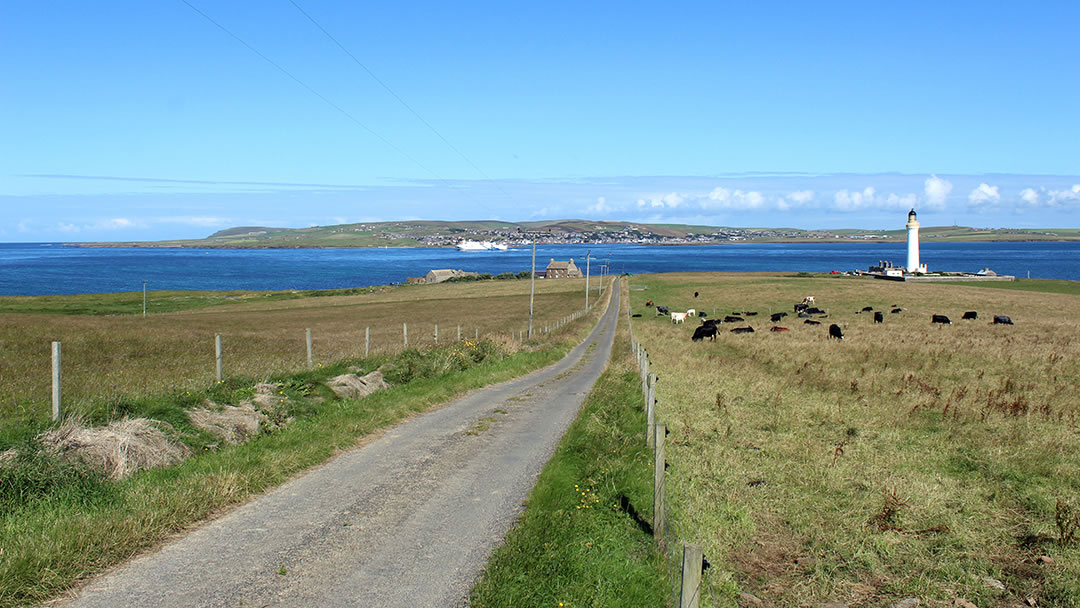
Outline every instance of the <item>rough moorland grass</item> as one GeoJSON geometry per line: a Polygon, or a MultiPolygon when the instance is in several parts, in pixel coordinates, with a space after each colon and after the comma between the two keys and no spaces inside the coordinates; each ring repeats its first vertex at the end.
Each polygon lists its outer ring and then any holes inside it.
{"type": "MultiPolygon", "coordinates": [[[[145,301],[147,314],[184,311],[251,301],[267,302],[329,296],[361,295],[378,292],[383,287],[367,287],[330,290],[284,291],[194,291],[152,290],[147,292],[145,301]]],[[[44,314],[110,315],[142,315],[144,300],[142,291],[110,293],[34,296],[12,296],[0,297],[0,312],[44,314]]]]}
{"type": "Polygon", "coordinates": [[[651,520],[651,455],[644,445],[644,417],[639,378],[633,366],[625,325],[622,321],[610,363],[583,405],[581,413],[565,435],[553,457],[543,471],[527,503],[527,510],[489,562],[484,576],[474,589],[470,605],[480,608],[513,607],[632,607],[665,605],[671,589],[662,556],[656,552],[646,522],[651,520]]]}
{"type": "Polygon", "coordinates": [[[1072,281],[1041,279],[1018,279],[1014,281],[1002,282],[997,281],[985,282],[948,283],[952,285],[962,285],[971,287],[1001,289],[1049,293],[1057,293],[1075,295],[1080,295],[1080,282],[1072,281]]]}
{"type": "MultiPolygon", "coordinates": [[[[191,427],[182,410],[210,398],[221,403],[232,403],[249,396],[255,379],[231,379],[206,391],[182,391],[171,395],[125,399],[126,414],[148,415],[173,423],[177,437],[187,442],[199,455],[173,468],[143,471],[124,481],[107,481],[60,462],[35,449],[26,437],[17,462],[0,465],[0,483],[6,503],[0,513],[0,606],[31,606],[207,517],[243,501],[352,446],[362,437],[480,386],[512,378],[557,360],[583,338],[603,308],[599,307],[585,318],[510,357],[490,357],[474,367],[441,371],[440,361],[420,365],[414,352],[341,362],[315,371],[271,377],[289,398],[288,415],[297,417],[291,425],[256,437],[244,445],[219,447],[215,439],[191,427]],[[318,383],[353,364],[369,369],[381,363],[391,363],[389,374],[406,383],[359,400],[337,400],[320,388],[318,383]]],[[[107,420],[117,412],[97,411],[93,414],[107,420]]],[[[455,344],[432,350],[449,352],[452,360],[455,344]]]]}
{"type": "MultiPolygon", "coordinates": [[[[456,340],[459,324],[464,337],[491,335],[515,336],[527,327],[529,281],[491,281],[478,284],[399,286],[361,295],[281,299],[252,297],[232,304],[166,314],[118,316],[0,313],[0,428],[9,423],[27,426],[48,417],[51,386],[50,341],[62,341],[65,409],[76,412],[129,398],[201,389],[214,382],[214,334],[222,334],[224,375],[255,378],[306,369],[305,329],[312,329],[314,358],[318,365],[364,356],[365,336],[370,334],[370,348],[373,353],[393,354],[403,349],[403,322],[408,324],[409,346],[432,344],[438,324],[440,341],[456,340]]],[[[538,281],[534,327],[539,330],[581,307],[584,281],[538,281]]],[[[64,296],[74,302],[86,297],[84,309],[93,312],[101,295],[64,296]]]]}
{"type": "Polygon", "coordinates": [[[1063,543],[1057,519],[1080,506],[1080,348],[1080,327],[1070,316],[1080,302],[1074,295],[991,289],[963,285],[698,274],[634,276],[631,294],[637,335],[650,352],[654,370],[660,375],[658,417],[670,427],[668,495],[679,538],[702,543],[715,567],[708,573],[720,605],[734,605],[737,589],[783,607],[838,601],[859,606],[887,606],[907,596],[948,604],[961,597],[981,606],[1016,606],[1031,598],[1039,606],[1076,606],[1080,601],[1080,542],[1063,543]],[[723,324],[717,342],[691,343],[691,329],[648,314],[647,298],[678,311],[692,306],[716,315],[753,311],[754,334],[735,335],[723,324]],[[779,324],[790,331],[771,333],[768,312],[786,311],[808,294],[831,314],[820,327],[789,317],[779,324]],[[864,305],[887,311],[893,303],[906,309],[875,325],[870,314],[856,314],[864,305]],[[1016,326],[990,326],[987,316],[1007,313],[1016,326]],[[829,341],[826,328],[830,322],[843,327],[845,341],[829,341]],[[951,316],[952,326],[930,326],[934,312],[951,316]],[[978,310],[981,321],[960,321],[962,311],[978,310]]]}

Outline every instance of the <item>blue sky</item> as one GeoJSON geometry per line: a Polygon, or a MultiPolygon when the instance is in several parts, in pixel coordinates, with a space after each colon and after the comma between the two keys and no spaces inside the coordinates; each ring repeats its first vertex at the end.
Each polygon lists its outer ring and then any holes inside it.
{"type": "Polygon", "coordinates": [[[744,226],[897,228],[913,205],[923,225],[1080,227],[1080,122],[1077,118],[1080,4],[1073,2],[1011,3],[626,3],[362,3],[333,0],[189,0],[76,2],[7,0],[0,13],[0,241],[140,240],[199,237],[237,225],[303,226],[394,219],[606,219],[744,226]]]}

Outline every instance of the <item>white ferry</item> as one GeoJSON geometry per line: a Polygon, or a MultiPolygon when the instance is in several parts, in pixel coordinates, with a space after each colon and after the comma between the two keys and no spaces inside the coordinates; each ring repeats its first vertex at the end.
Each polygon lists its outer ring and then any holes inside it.
{"type": "Polygon", "coordinates": [[[489,241],[474,241],[462,240],[456,246],[459,251],[506,251],[509,247],[503,243],[496,243],[489,241]]]}

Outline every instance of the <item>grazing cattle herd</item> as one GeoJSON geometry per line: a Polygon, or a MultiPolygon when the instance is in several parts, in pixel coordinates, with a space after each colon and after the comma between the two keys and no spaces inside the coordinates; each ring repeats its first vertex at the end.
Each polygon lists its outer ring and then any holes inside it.
{"type": "MultiPolygon", "coordinates": [[[[692,307],[685,312],[673,312],[666,306],[655,305],[652,300],[647,300],[646,307],[655,307],[657,316],[669,316],[673,324],[684,323],[687,318],[699,317],[702,323],[695,328],[691,339],[695,342],[702,342],[707,338],[711,341],[717,341],[719,332],[719,325],[746,323],[745,317],[757,316],[757,311],[734,311],[720,319],[710,319],[705,311],[699,312],[692,307]]],[[[806,296],[803,300],[793,306],[793,312],[808,326],[822,326],[820,319],[830,318],[828,312],[815,306],[814,296],[806,296]]],[[[827,340],[844,341],[844,334],[841,325],[832,322],[828,327],[827,340]]],[[[875,311],[872,306],[866,306],[855,312],[856,316],[865,312],[873,312],[873,324],[885,324],[884,311],[875,311]]],[[[934,313],[931,317],[931,324],[942,325],[952,325],[951,321],[947,315],[934,313]]],[[[1014,325],[1009,316],[994,314],[991,325],[1014,325]]],[[[786,312],[770,313],[770,321],[775,324],[781,323],[790,315],[786,312]]],[[[740,334],[756,333],[751,325],[732,328],[729,333],[740,334]]],[[[967,311],[962,314],[962,320],[978,320],[978,311],[967,311]]],[[[769,330],[773,333],[791,332],[791,328],[774,325],[769,330]]],[[[901,314],[905,309],[895,304],[890,307],[890,314],[901,314]]],[[[699,292],[694,292],[694,297],[699,298],[699,292]]]]}

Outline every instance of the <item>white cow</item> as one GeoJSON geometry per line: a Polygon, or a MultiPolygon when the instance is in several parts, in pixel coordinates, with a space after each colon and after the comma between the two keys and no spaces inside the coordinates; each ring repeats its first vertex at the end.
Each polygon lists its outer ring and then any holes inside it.
{"type": "Polygon", "coordinates": [[[671,312],[671,318],[672,322],[676,324],[680,323],[685,322],[688,313],[678,312],[671,312]]]}
{"type": "Polygon", "coordinates": [[[686,315],[690,317],[692,317],[696,315],[696,310],[692,308],[686,311],[686,315]]]}

